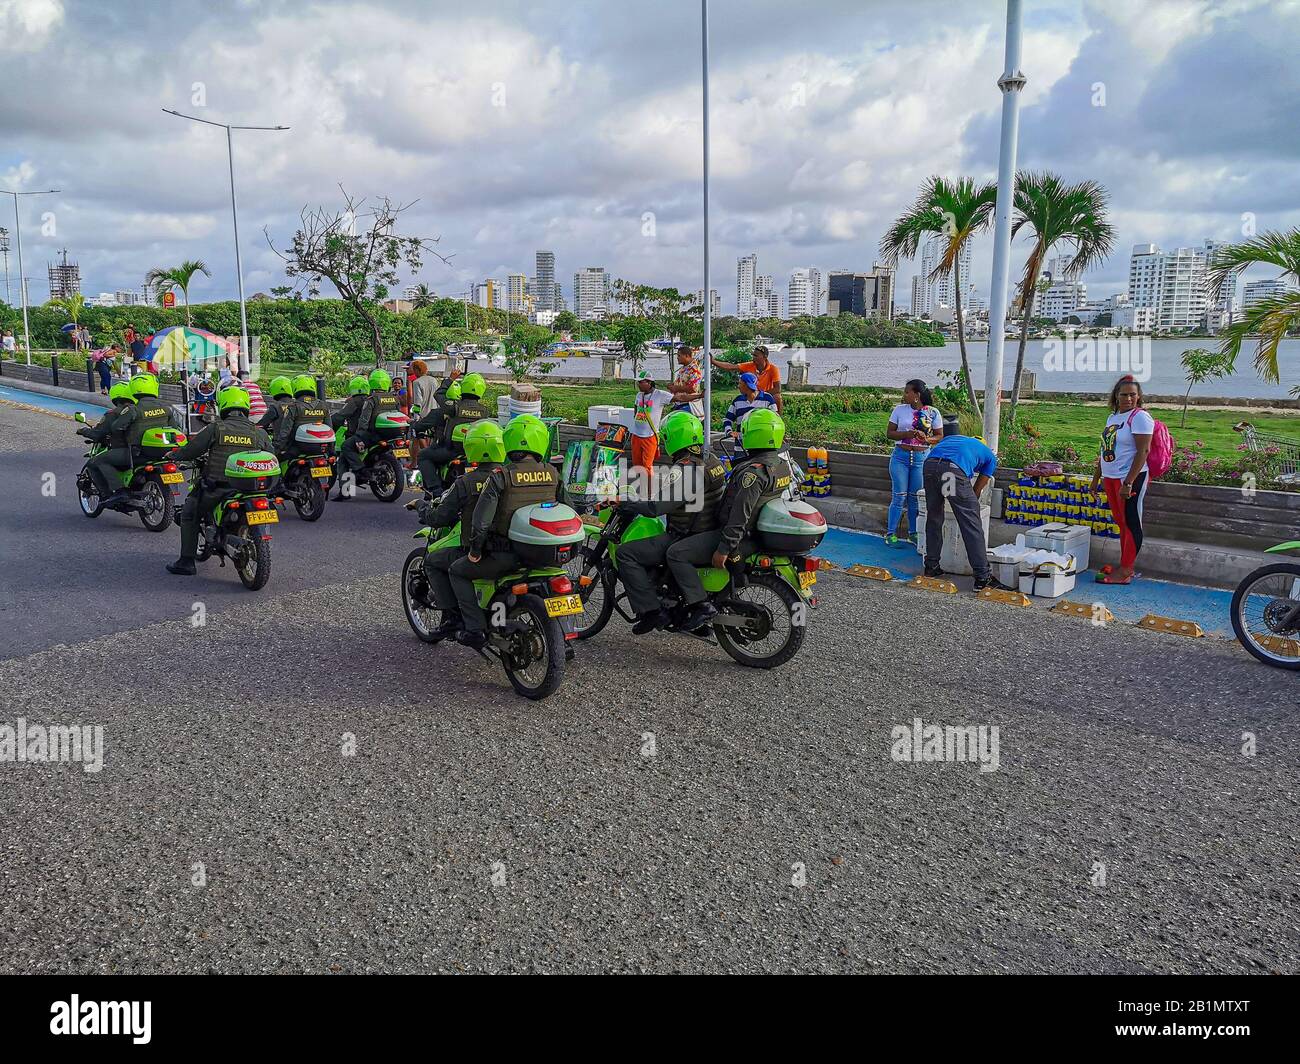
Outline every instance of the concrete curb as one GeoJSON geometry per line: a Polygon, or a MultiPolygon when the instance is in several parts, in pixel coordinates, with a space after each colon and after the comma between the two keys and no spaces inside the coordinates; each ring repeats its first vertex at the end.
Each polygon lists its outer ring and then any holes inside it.
{"type": "Polygon", "coordinates": [[[105,409],[110,408],[112,404],[107,396],[82,390],[54,386],[38,382],[3,376],[0,380],[0,385],[7,385],[20,390],[29,391],[105,409]]]}

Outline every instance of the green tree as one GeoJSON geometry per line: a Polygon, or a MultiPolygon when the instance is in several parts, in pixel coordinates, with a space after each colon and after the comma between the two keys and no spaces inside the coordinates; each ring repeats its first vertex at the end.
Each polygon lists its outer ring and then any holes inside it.
{"type": "Polygon", "coordinates": [[[880,251],[887,264],[896,268],[900,258],[913,259],[919,251],[922,240],[938,235],[946,241],[940,261],[927,279],[933,281],[952,273],[955,294],[955,311],[962,369],[965,375],[968,402],[977,413],[981,409],[972,383],[965,336],[960,260],[963,249],[971,238],[989,225],[996,204],[996,187],[991,184],[978,184],[970,178],[948,179],[934,175],[922,188],[914,204],[897,219],[880,242],[880,251]]]}
{"type": "MultiPolygon", "coordinates": [[[[1244,341],[1250,336],[1257,337],[1254,366],[1261,378],[1270,383],[1278,383],[1280,379],[1278,352],[1280,342],[1290,332],[1300,329],[1300,291],[1294,290],[1257,301],[1245,310],[1240,320],[1234,322],[1225,329],[1220,348],[1234,366],[1244,341]]],[[[1251,266],[1268,265],[1280,269],[1279,279],[1289,280],[1292,285],[1300,284],[1300,229],[1293,228],[1285,232],[1269,231],[1248,241],[1215,250],[1210,266],[1210,280],[1216,288],[1251,266]]]]}
{"type": "Polygon", "coordinates": [[[146,276],[146,283],[157,287],[160,297],[163,293],[179,288],[183,296],[186,326],[192,325],[188,295],[189,287],[195,275],[201,272],[210,278],[211,272],[202,260],[187,260],[178,266],[170,267],[158,267],[150,270],[146,276]]]}
{"type": "Polygon", "coordinates": [[[48,305],[65,313],[73,325],[78,324],[85,308],[85,298],[79,293],[75,293],[69,296],[56,298],[49,300],[48,305]]]}
{"type": "Polygon", "coordinates": [[[1182,352],[1181,360],[1188,386],[1185,394],[1180,425],[1185,426],[1187,408],[1192,387],[1213,380],[1219,379],[1230,374],[1233,368],[1233,357],[1221,351],[1211,351],[1203,349],[1195,349],[1182,352]]]}
{"type": "Polygon", "coordinates": [[[553,323],[554,331],[572,334],[579,326],[579,320],[575,314],[566,310],[558,313],[553,323]]]}
{"type": "Polygon", "coordinates": [[[427,308],[433,306],[436,297],[426,284],[421,283],[417,285],[411,299],[412,306],[417,309],[427,308]]]}
{"type": "Polygon", "coordinates": [[[1061,242],[1072,244],[1075,252],[1066,269],[1066,277],[1076,277],[1105,260],[1113,245],[1114,229],[1107,219],[1107,191],[1099,184],[1090,180],[1068,186],[1057,174],[1043,172],[1020,175],[1017,180],[1014,198],[1016,216],[1012,229],[1012,239],[1023,230],[1029,230],[1033,240],[1021,282],[1020,308],[1022,319],[1016,366],[1011,389],[1010,424],[1015,424],[1028,332],[1043,264],[1054,247],[1061,242]]]}

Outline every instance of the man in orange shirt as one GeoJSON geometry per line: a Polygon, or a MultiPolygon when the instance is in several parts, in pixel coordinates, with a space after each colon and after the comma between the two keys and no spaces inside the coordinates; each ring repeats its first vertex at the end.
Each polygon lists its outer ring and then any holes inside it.
{"type": "Polygon", "coordinates": [[[783,414],[783,401],[779,368],[770,361],[767,348],[761,345],[754,348],[751,361],[736,363],[730,363],[714,358],[712,363],[715,367],[740,373],[754,373],[757,378],[758,391],[768,393],[775,399],[777,414],[783,414]]]}

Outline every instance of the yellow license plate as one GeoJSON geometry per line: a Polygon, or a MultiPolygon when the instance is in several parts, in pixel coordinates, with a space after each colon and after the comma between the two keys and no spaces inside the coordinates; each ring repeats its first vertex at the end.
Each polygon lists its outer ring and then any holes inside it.
{"type": "Polygon", "coordinates": [[[398,448],[392,450],[392,454],[396,457],[401,458],[405,458],[410,457],[410,452],[409,448],[398,448]]]}
{"type": "Polygon", "coordinates": [[[570,595],[547,598],[545,602],[548,616],[552,618],[582,613],[584,608],[579,593],[570,595]]]}
{"type": "Polygon", "coordinates": [[[805,589],[811,586],[817,582],[817,572],[806,571],[798,574],[799,583],[800,589],[805,589]]]}
{"type": "Polygon", "coordinates": [[[278,522],[278,513],[273,510],[268,510],[264,511],[250,511],[247,515],[247,523],[251,526],[278,522]]]}
{"type": "Polygon", "coordinates": [[[181,473],[164,473],[160,475],[161,481],[165,484],[172,484],[183,483],[185,476],[181,473]]]}
{"type": "Polygon", "coordinates": [[[313,467],[310,474],[314,477],[319,478],[330,477],[332,470],[328,467],[313,467]]]}

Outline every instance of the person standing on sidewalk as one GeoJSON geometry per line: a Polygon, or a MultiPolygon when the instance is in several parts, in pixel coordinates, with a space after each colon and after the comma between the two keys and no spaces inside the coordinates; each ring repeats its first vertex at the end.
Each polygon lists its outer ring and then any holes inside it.
{"type": "Polygon", "coordinates": [[[638,373],[632,432],[632,465],[644,469],[647,489],[651,486],[653,467],[658,448],[658,436],[660,423],[665,406],[673,401],[673,392],[657,388],[654,378],[646,371],[638,373]]]}
{"type": "Polygon", "coordinates": [[[936,577],[946,575],[940,566],[945,502],[950,506],[959,529],[974,577],[974,590],[979,591],[987,588],[1009,590],[992,575],[987,558],[987,548],[981,513],[980,497],[993,478],[997,464],[996,455],[981,440],[961,435],[957,417],[950,417],[944,421],[944,438],[932,448],[923,466],[923,481],[927,504],[925,576],[936,577]]]}
{"type": "Polygon", "coordinates": [[[1125,375],[1116,382],[1110,397],[1110,414],[1102,431],[1100,451],[1092,483],[1093,493],[1103,484],[1115,522],[1120,528],[1121,556],[1118,572],[1105,567],[1096,579],[1098,583],[1129,585],[1135,577],[1134,566],[1143,542],[1143,504],[1149,480],[1147,460],[1155,430],[1154,418],[1142,408],[1143,399],[1141,386],[1132,375],[1125,375]]]}
{"type": "Polygon", "coordinates": [[[894,408],[887,425],[887,437],[895,442],[889,463],[892,492],[887,518],[886,545],[894,546],[901,542],[896,531],[903,513],[907,512],[909,535],[919,545],[918,512],[918,496],[923,487],[923,465],[932,445],[942,440],[943,424],[941,413],[933,406],[932,394],[921,379],[906,381],[903,391],[903,402],[894,408]]]}

